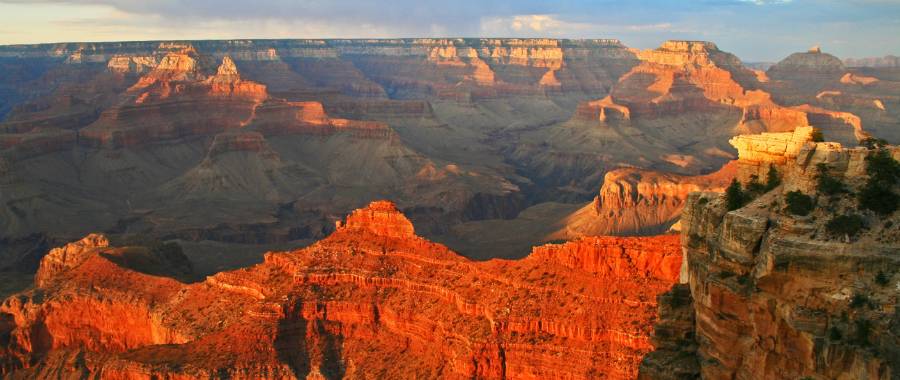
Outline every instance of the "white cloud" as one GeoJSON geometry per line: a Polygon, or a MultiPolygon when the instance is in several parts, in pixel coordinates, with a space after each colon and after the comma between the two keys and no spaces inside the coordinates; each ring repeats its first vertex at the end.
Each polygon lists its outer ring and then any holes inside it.
{"type": "Polygon", "coordinates": [[[598,37],[614,37],[625,31],[636,33],[676,31],[683,32],[683,30],[678,30],[669,22],[646,24],[615,24],[595,23],[568,21],[558,15],[546,14],[532,14],[528,15],[518,15],[502,17],[492,17],[482,18],[481,27],[481,34],[488,36],[502,36],[525,37],[533,36],[554,37],[568,37],[575,38],[587,36],[598,37]]]}

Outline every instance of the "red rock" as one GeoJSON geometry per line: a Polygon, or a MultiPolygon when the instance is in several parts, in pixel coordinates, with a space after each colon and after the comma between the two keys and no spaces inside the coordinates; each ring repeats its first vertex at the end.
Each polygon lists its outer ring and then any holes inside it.
{"type": "Polygon", "coordinates": [[[415,235],[412,224],[389,202],[380,201],[352,213],[331,236],[307,248],[289,252],[270,252],[261,264],[246,269],[220,273],[200,283],[186,284],[164,277],[144,274],[117,264],[117,259],[142,248],[105,248],[100,244],[77,244],[99,248],[79,249],[79,260],[58,265],[60,253],[51,254],[42,266],[41,294],[25,292],[6,301],[0,308],[0,336],[8,336],[0,351],[2,373],[22,376],[58,373],[132,378],[146,376],[189,379],[227,373],[236,378],[311,378],[364,375],[385,378],[432,378],[589,379],[602,375],[613,380],[636,378],[638,362],[652,347],[648,339],[656,311],[656,296],[670,287],[677,276],[681,255],[677,235],[642,238],[594,238],[538,247],[525,260],[473,262],[415,235]],[[81,359],[73,363],[69,352],[79,351],[81,359]]]}
{"type": "Polygon", "coordinates": [[[393,131],[387,124],[374,121],[362,121],[329,117],[326,113],[322,104],[314,101],[304,102],[271,101],[263,104],[255,110],[252,127],[267,135],[300,134],[328,135],[341,132],[346,132],[358,137],[383,139],[393,137],[393,131]]]}
{"type": "Polygon", "coordinates": [[[77,266],[82,262],[95,254],[98,249],[109,247],[109,241],[105,236],[97,234],[91,234],[80,240],[52,250],[41,260],[41,264],[35,278],[35,282],[39,286],[50,281],[56,274],[67,271],[77,266]]]}
{"type": "Polygon", "coordinates": [[[616,118],[628,121],[631,117],[630,111],[628,107],[616,104],[612,101],[611,97],[608,96],[600,100],[585,102],[580,103],[576,110],[575,118],[580,120],[589,121],[596,120],[605,121],[609,118],[616,118]]]}
{"type": "Polygon", "coordinates": [[[717,171],[708,175],[686,176],[650,170],[630,168],[617,169],[607,173],[599,193],[592,202],[566,218],[564,229],[555,234],[561,236],[634,235],[656,234],[664,232],[677,222],[689,194],[696,191],[723,191],[735,175],[737,165],[733,162],[727,164],[717,171]]]}

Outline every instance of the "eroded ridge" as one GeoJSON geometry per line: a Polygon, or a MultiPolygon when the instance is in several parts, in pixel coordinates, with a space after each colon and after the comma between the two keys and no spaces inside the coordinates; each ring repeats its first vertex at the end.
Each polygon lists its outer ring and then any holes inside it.
{"type": "Polygon", "coordinates": [[[656,296],[674,284],[682,261],[677,235],[642,238],[587,238],[563,244],[537,247],[526,259],[472,262],[442,246],[415,235],[413,224],[390,202],[378,201],[349,215],[329,237],[303,250],[267,253],[263,263],[245,269],[213,275],[201,282],[186,285],[163,272],[141,271],[140,263],[165,261],[143,247],[112,247],[99,235],[57,250],[45,258],[37,288],[7,299],[0,310],[3,373],[37,375],[60,373],[138,378],[165,377],[194,378],[224,375],[236,378],[341,378],[364,374],[384,378],[535,378],[582,379],[595,378],[634,379],[639,361],[652,347],[648,339],[656,311],[656,296]],[[61,260],[62,252],[76,260],[61,260]]]}

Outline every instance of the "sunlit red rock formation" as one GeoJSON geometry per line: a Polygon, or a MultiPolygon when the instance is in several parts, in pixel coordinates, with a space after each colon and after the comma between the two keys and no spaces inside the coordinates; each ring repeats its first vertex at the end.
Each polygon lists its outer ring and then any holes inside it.
{"type": "Polygon", "coordinates": [[[848,84],[867,85],[875,83],[879,81],[877,78],[851,73],[848,72],[841,77],[840,82],[844,84],[848,84]]]}
{"type": "Polygon", "coordinates": [[[599,193],[592,202],[566,218],[564,230],[555,233],[562,236],[631,235],[646,235],[666,232],[679,218],[689,193],[699,191],[723,191],[735,175],[737,163],[731,162],[718,171],[707,175],[695,176],[686,176],[649,170],[629,168],[617,169],[607,173],[599,193]]]}
{"type": "Polygon", "coordinates": [[[264,104],[255,109],[254,116],[251,123],[251,127],[258,130],[267,135],[296,134],[309,134],[328,135],[344,131],[348,132],[357,137],[378,138],[388,138],[393,136],[393,132],[389,126],[384,123],[372,121],[361,121],[330,117],[325,111],[321,102],[298,102],[272,101],[264,104]]]}
{"type": "Polygon", "coordinates": [[[738,150],[737,171],[737,178],[743,183],[749,181],[751,176],[755,175],[759,178],[764,178],[771,164],[783,171],[790,163],[794,161],[808,143],[812,141],[813,128],[809,127],[796,128],[793,132],[773,133],[765,133],[757,135],[743,135],[735,137],[729,141],[738,150]]]}
{"type": "Polygon", "coordinates": [[[35,282],[39,286],[43,285],[49,282],[51,278],[62,272],[65,272],[79,265],[85,260],[96,254],[97,250],[109,247],[109,241],[105,236],[96,234],[91,234],[79,241],[68,244],[62,247],[54,248],[42,259],[40,268],[35,278],[35,282]]]}
{"type": "MultiPolygon", "coordinates": [[[[265,85],[242,79],[233,60],[226,55],[213,73],[208,74],[210,57],[199,55],[191,48],[184,52],[168,53],[153,69],[130,88],[125,103],[102,114],[100,120],[80,132],[86,143],[116,146],[128,146],[158,140],[210,134],[251,125],[265,134],[303,133],[330,134],[343,130],[353,131],[356,135],[370,137],[389,137],[392,131],[382,123],[333,118],[327,116],[320,102],[290,102],[278,99],[270,99],[265,85]]],[[[119,67],[122,63],[110,61],[112,66],[119,67]]]]}
{"type": "Polygon", "coordinates": [[[744,67],[736,56],[720,50],[714,43],[699,41],[667,41],[658,48],[637,52],[638,62],[611,86],[608,96],[580,102],[571,118],[552,127],[526,132],[515,147],[513,157],[556,184],[561,191],[572,189],[573,197],[581,198],[599,185],[607,171],[624,165],[690,174],[709,172],[721,166],[733,157],[727,140],[737,134],[790,131],[811,124],[806,112],[779,104],[766,89],[764,75],[744,67]]]}
{"type": "Polygon", "coordinates": [[[208,57],[199,56],[192,51],[185,53],[168,53],[157,66],[128,90],[128,94],[120,105],[104,112],[98,121],[79,131],[82,143],[86,144],[117,147],[139,145],[153,141],[208,134],[240,127],[252,119],[254,110],[267,98],[265,86],[254,82],[242,80],[230,58],[224,57],[215,74],[209,75],[205,74],[208,57]]]}
{"type": "Polygon", "coordinates": [[[743,109],[741,128],[751,130],[758,129],[770,131],[789,130],[798,125],[805,125],[804,114],[787,110],[774,103],[768,93],[758,88],[760,82],[758,74],[742,66],[736,56],[719,50],[714,43],[699,41],[667,41],[657,49],[642,51],[638,56],[642,62],[619,80],[619,84],[613,89],[613,99],[630,107],[634,113],[657,117],[681,113],[704,112],[725,112],[729,106],[743,109]]]}
{"type": "Polygon", "coordinates": [[[595,120],[600,121],[605,121],[609,118],[616,118],[626,120],[631,119],[630,110],[625,106],[619,105],[614,103],[610,96],[608,96],[600,100],[585,102],[580,103],[576,111],[575,118],[587,121],[595,120]]]}
{"type": "Polygon", "coordinates": [[[171,279],[164,271],[148,272],[141,262],[162,262],[143,247],[106,247],[103,238],[95,235],[51,253],[43,262],[37,289],[10,298],[0,307],[1,371],[13,376],[79,376],[98,375],[127,378],[162,377],[195,378],[226,375],[235,378],[339,378],[361,376],[403,378],[630,379],[637,375],[637,364],[651,347],[648,338],[656,311],[656,296],[667,290],[676,279],[681,258],[677,235],[646,238],[591,238],[535,248],[531,256],[518,261],[496,260],[472,263],[442,246],[416,236],[412,224],[389,202],[375,202],[349,216],[329,238],[295,252],[268,252],[263,263],[246,269],[216,274],[199,283],[187,284],[171,279]]]}

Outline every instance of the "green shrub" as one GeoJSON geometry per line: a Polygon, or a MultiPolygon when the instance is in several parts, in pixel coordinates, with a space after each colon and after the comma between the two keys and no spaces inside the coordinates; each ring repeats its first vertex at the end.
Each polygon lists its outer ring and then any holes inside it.
{"type": "Polygon", "coordinates": [[[672,293],[668,295],[668,303],[671,308],[675,309],[685,305],[688,303],[685,298],[680,296],[677,294],[672,293]]]}
{"type": "Polygon", "coordinates": [[[869,336],[871,329],[871,322],[865,319],[860,319],[855,322],[856,328],[856,332],[854,342],[855,343],[862,346],[869,346],[869,336]]]}
{"type": "Polygon", "coordinates": [[[842,334],[839,329],[835,326],[832,326],[829,330],[829,336],[830,340],[835,341],[842,339],[842,334]]]}
{"type": "Polygon", "coordinates": [[[826,228],[829,233],[835,236],[840,236],[847,235],[852,237],[858,234],[866,226],[863,218],[855,214],[848,215],[840,215],[833,218],[826,224],[826,228]]]}
{"type": "Polygon", "coordinates": [[[777,170],[774,165],[770,164],[769,166],[769,170],[767,174],[767,179],[765,189],[766,192],[770,191],[777,187],[781,184],[781,178],[777,170]]]}
{"type": "Polygon", "coordinates": [[[864,139],[860,141],[860,145],[865,147],[868,149],[879,149],[889,144],[887,141],[883,139],[870,137],[864,139]]]}
{"type": "Polygon", "coordinates": [[[702,239],[701,236],[695,233],[691,233],[689,237],[689,246],[692,247],[698,247],[702,243],[702,239]]]}
{"type": "Polygon", "coordinates": [[[896,211],[900,202],[900,197],[890,188],[884,185],[874,181],[869,181],[860,191],[858,195],[858,199],[860,207],[870,210],[882,215],[888,215],[896,211]]]}
{"type": "Polygon", "coordinates": [[[750,180],[746,186],[747,192],[754,195],[758,195],[762,194],[766,192],[766,186],[761,183],[757,175],[751,175],[750,180]]]}
{"type": "Polygon", "coordinates": [[[889,283],[890,279],[883,271],[879,271],[875,277],[875,281],[878,285],[882,286],[886,286],[889,283]]]}
{"type": "Polygon", "coordinates": [[[891,157],[890,152],[885,149],[879,149],[866,157],[866,171],[869,176],[869,180],[881,183],[888,186],[894,186],[900,179],[900,163],[891,157]]]}
{"type": "Polygon", "coordinates": [[[884,149],[879,149],[866,157],[866,171],[869,177],[866,183],[858,196],[860,207],[874,211],[882,215],[887,215],[893,213],[900,205],[900,197],[893,190],[893,186],[897,184],[900,179],[900,163],[893,159],[888,151],[884,149]]]}
{"type": "Polygon", "coordinates": [[[828,171],[828,165],[821,163],[816,166],[818,171],[817,178],[817,191],[821,194],[832,196],[847,192],[845,184],[838,179],[831,176],[828,171]]]}
{"type": "Polygon", "coordinates": [[[810,137],[813,142],[824,142],[824,136],[821,130],[817,128],[813,128],[810,137]]]}
{"type": "Polygon", "coordinates": [[[787,210],[792,214],[802,216],[808,215],[814,209],[814,202],[811,197],[797,190],[789,192],[786,196],[787,210]]]}
{"type": "Polygon", "coordinates": [[[740,183],[734,178],[726,191],[726,199],[727,209],[730,211],[738,209],[744,206],[749,200],[748,194],[745,194],[740,183]]]}
{"type": "Polygon", "coordinates": [[[869,303],[869,300],[867,296],[863,294],[859,293],[855,293],[852,297],[849,306],[852,308],[859,308],[865,306],[869,303]]]}

